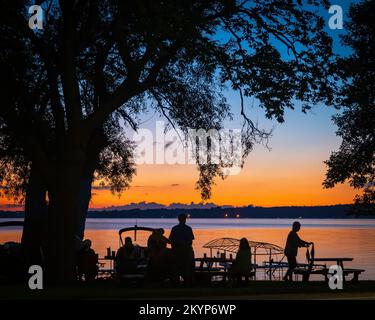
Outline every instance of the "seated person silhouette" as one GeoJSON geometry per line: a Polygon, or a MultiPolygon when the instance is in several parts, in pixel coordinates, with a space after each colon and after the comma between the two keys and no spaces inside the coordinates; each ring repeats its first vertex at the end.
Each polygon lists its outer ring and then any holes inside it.
{"type": "Polygon", "coordinates": [[[301,240],[297,233],[300,229],[301,228],[301,224],[297,221],[295,221],[292,226],[292,229],[288,235],[286,243],[284,252],[288,262],[288,269],[284,277],[285,282],[286,281],[293,281],[292,276],[293,276],[293,272],[297,265],[297,261],[296,259],[298,252],[298,248],[301,247],[307,247],[311,244],[313,244],[312,242],[308,242],[301,240]]]}
{"type": "Polygon", "coordinates": [[[137,272],[137,267],[140,256],[139,252],[132,242],[132,240],[130,237],[126,237],[123,246],[117,251],[115,259],[115,269],[118,274],[128,274],[137,272]]]}
{"type": "Polygon", "coordinates": [[[240,241],[239,249],[237,252],[235,260],[232,265],[230,272],[233,278],[236,279],[238,284],[242,283],[242,277],[244,276],[246,280],[247,283],[249,279],[249,275],[252,270],[252,256],[251,251],[248,240],[246,238],[242,238],[240,241]]]}
{"type": "Polygon", "coordinates": [[[82,279],[82,276],[84,276],[85,281],[91,281],[95,279],[98,273],[98,256],[95,252],[91,247],[91,240],[87,239],[82,242],[82,245],[77,255],[77,266],[79,279],[82,279]]]}
{"type": "Polygon", "coordinates": [[[148,239],[147,245],[148,247],[148,255],[149,261],[147,271],[148,279],[153,281],[157,280],[161,280],[165,277],[170,273],[169,269],[171,268],[170,254],[170,250],[167,248],[167,244],[170,243],[169,239],[164,236],[164,229],[155,229],[148,239]]]}
{"type": "Polygon", "coordinates": [[[170,243],[170,240],[164,236],[164,229],[160,228],[161,229],[155,229],[152,233],[148,239],[147,245],[149,250],[155,249],[159,249],[158,250],[166,248],[168,243],[170,243]]]}
{"type": "Polygon", "coordinates": [[[28,267],[25,261],[23,249],[22,244],[10,241],[0,245],[0,280],[4,277],[5,279],[10,280],[16,282],[21,282],[27,279],[28,273],[27,274],[28,267]]]}

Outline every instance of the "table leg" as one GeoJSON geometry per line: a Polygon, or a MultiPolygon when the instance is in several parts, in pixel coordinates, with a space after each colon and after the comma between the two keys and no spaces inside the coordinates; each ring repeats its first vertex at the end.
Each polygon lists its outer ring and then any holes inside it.
{"type": "Polygon", "coordinates": [[[337,265],[341,268],[342,272],[342,279],[344,283],[345,281],[345,276],[344,271],[343,262],[342,260],[338,260],[337,263],[337,265]]]}

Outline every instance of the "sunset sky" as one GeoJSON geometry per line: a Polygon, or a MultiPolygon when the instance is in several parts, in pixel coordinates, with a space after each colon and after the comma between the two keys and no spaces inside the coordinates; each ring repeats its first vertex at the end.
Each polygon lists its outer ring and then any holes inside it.
{"type": "MultiPolygon", "coordinates": [[[[346,185],[339,185],[333,189],[327,190],[322,188],[326,168],[323,161],[328,159],[331,152],[339,147],[340,141],[335,134],[336,129],[331,120],[332,115],[337,111],[324,106],[316,106],[309,114],[303,114],[297,101],[294,110],[287,110],[284,124],[279,124],[274,121],[266,120],[263,112],[256,107],[256,103],[249,98],[246,102],[247,106],[247,114],[263,128],[269,129],[274,128],[273,135],[269,144],[271,151],[261,145],[256,145],[246,161],[244,168],[239,175],[230,176],[224,181],[219,180],[213,189],[213,197],[208,201],[221,205],[225,204],[238,206],[250,204],[260,206],[319,205],[325,205],[351,203],[357,192],[346,185]]],[[[140,165],[137,169],[137,174],[134,178],[131,188],[123,193],[121,197],[112,195],[110,191],[94,188],[91,203],[92,208],[124,205],[133,202],[156,202],[164,204],[169,204],[174,202],[187,203],[201,201],[199,191],[195,190],[195,183],[198,177],[198,171],[194,165],[140,165]]],[[[226,127],[235,128],[241,128],[240,105],[238,94],[228,89],[224,94],[227,98],[234,115],[234,121],[226,123],[226,127]]],[[[141,127],[153,130],[158,117],[151,112],[142,117],[144,121],[141,127]]],[[[346,50],[340,47],[337,37],[342,31],[329,30],[335,41],[335,52],[346,54],[346,50]]],[[[8,209],[12,203],[0,197],[0,209],[8,209]]],[[[349,1],[336,1],[347,11],[349,1]]]]}
{"type": "MultiPolygon", "coordinates": [[[[305,115],[298,110],[287,112],[285,124],[278,124],[257,117],[254,109],[255,118],[267,128],[270,124],[275,125],[273,137],[270,141],[271,151],[261,145],[256,145],[253,152],[249,156],[243,169],[240,174],[227,177],[225,181],[219,180],[213,189],[213,196],[209,201],[221,205],[227,204],[234,205],[246,205],[250,204],[263,206],[304,205],[324,205],[344,203],[350,203],[356,193],[347,185],[340,185],[333,189],[327,190],[322,188],[322,182],[324,178],[326,168],[323,161],[329,158],[330,152],[339,146],[340,141],[335,135],[335,129],[330,118],[334,111],[322,106],[305,115]]],[[[188,203],[201,201],[199,193],[195,188],[195,182],[198,177],[198,171],[194,165],[168,165],[138,165],[137,175],[134,179],[131,188],[123,193],[121,197],[115,196],[106,190],[94,190],[95,194],[91,203],[91,207],[103,207],[145,201],[166,204],[174,202],[188,203]]],[[[155,120],[151,119],[148,124],[154,125],[155,120]]]]}

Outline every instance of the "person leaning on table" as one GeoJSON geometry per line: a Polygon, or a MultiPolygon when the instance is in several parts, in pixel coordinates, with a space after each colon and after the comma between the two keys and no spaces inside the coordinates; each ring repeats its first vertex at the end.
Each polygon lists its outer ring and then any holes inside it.
{"type": "Polygon", "coordinates": [[[297,221],[292,224],[292,229],[288,235],[286,243],[284,252],[288,262],[288,269],[284,277],[285,282],[286,281],[293,281],[292,277],[294,269],[295,269],[297,265],[297,261],[296,259],[298,252],[298,248],[301,247],[307,247],[312,244],[314,243],[312,242],[307,242],[299,238],[298,234],[297,234],[301,227],[301,224],[297,221]]]}

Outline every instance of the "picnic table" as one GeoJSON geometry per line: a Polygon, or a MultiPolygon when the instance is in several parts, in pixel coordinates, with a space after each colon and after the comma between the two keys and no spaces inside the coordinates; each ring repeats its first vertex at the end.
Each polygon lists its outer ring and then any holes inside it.
{"type": "Polygon", "coordinates": [[[354,260],[353,258],[343,257],[336,257],[332,258],[314,258],[314,262],[334,262],[343,269],[344,269],[343,263],[345,262],[349,262],[354,260]]]}
{"type": "Polygon", "coordinates": [[[333,258],[314,258],[314,262],[334,262],[342,269],[343,273],[343,279],[345,282],[345,276],[352,274],[353,276],[352,280],[353,282],[357,282],[360,274],[365,271],[364,269],[346,268],[344,268],[344,262],[350,262],[354,260],[353,258],[343,257],[337,257],[333,258]]]}
{"type": "Polygon", "coordinates": [[[202,257],[200,258],[195,258],[194,261],[199,263],[199,267],[195,267],[195,275],[198,281],[211,283],[213,277],[221,277],[223,282],[224,282],[229,274],[228,270],[228,266],[229,266],[233,263],[233,259],[229,259],[224,257],[202,257]]]}
{"type": "Polygon", "coordinates": [[[347,268],[344,267],[344,262],[350,262],[355,259],[348,257],[325,257],[317,258],[313,257],[310,261],[308,269],[301,269],[297,268],[295,274],[303,274],[305,281],[308,281],[310,274],[319,274],[324,275],[326,282],[328,279],[328,269],[326,264],[330,262],[334,263],[342,269],[343,273],[343,281],[346,281],[345,276],[352,274],[353,276],[352,281],[357,282],[360,274],[366,270],[361,269],[347,268]]]}
{"type": "MultiPolygon", "coordinates": [[[[199,258],[194,258],[195,262],[199,262],[199,266],[195,268],[195,275],[198,281],[211,283],[214,277],[221,277],[221,282],[225,282],[225,280],[229,277],[230,273],[230,268],[234,260],[233,258],[217,257],[203,257],[199,258]]],[[[255,276],[255,271],[251,271],[245,274],[242,274],[247,280],[255,276]]]]}
{"type": "Polygon", "coordinates": [[[114,265],[115,257],[111,256],[106,256],[104,257],[100,257],[98,258],[99,268],[98,272],[99,276],[100,277],[104,278],[108,277],[112,277],[112,276],[115,272],[114,265]],[[107,263],[109,264],[109,268],[106,268],[107,263]]]}
{"type": "Polygon", "coordinates": [[[232,264],[234,260],[229,258],[219,257],[202,257],[200,258],[194,258],[195,262],[200,262],[199,266],[197,270],[206,268],[207,269],[212,269],[214,266],[219,269],[218,265],[224,267],[220,269],[222,269],[227,272],[228,266],[232,264]]]}

